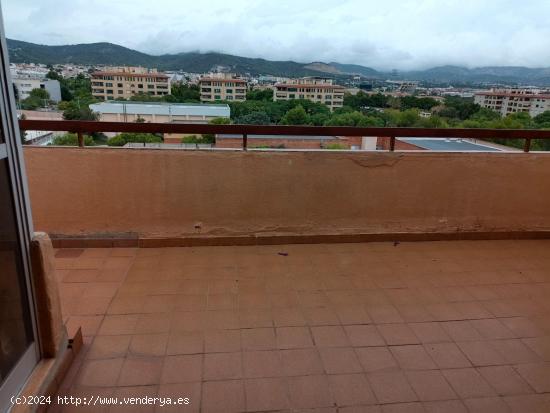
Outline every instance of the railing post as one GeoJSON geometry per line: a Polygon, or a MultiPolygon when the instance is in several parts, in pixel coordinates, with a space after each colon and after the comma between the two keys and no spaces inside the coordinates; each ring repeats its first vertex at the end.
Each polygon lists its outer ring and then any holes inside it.
{"type": "Polygon", "coordinates": [[[245,134],[247,133],[243,134],[243,143],[242,147],[245,152],[247,149],[247,134],[245,134]]]}
{"type": "Polygon", "coordinates": [[[396,138],[393,136],[389,138],[391,139],[390,140],[389,151],[394,151],[395,149],[395,142],[396,138]]]}
{"type": "Polygon", "coordinates": [[[80,147],[84,147],[84,138],[82,132],[78,131],[80,132],[77,132],[78,142],[78,146],[80,147]]]}
{"type": "Polygon", "coordinates": [[[526,153],[530,151],[531,142],[531,138],[525,138],[524,146],[523,151],[526,153]]]}

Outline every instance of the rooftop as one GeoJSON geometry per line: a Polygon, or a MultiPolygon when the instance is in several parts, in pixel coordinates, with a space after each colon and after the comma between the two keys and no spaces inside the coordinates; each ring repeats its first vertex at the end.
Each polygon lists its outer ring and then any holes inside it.
{"type": "Polygon", "coordinates": [[[399,140],[412,144],[425,149],[436,151],[445,151],[449,152],[458,151],[458,152],[465,151],[480,151],[497,152],[501,150],[495,146],[487,144],[484,142],[476,142],[469,140],[454,138],[443,139],[425,138],[408,138],[399,138],[399,140]]]}
{"type": "Polygon", "coordinates": [[[82,325],[85,345],[60,388],[62,396],[190,397],[189,412],[385,412],[395,411],[490,412],[546,412],[550,410],[549,320],[550,260],[547,253],[550,241],[473,241],[220,247],[128,249],[61,249],[55,254],[64,317],[71,334],[82,325]]]}
{"type": "Polygon", "coordinates": [[[230,107],[226,104],[196,104],[168,103],[164,102],[160,103],[136,102],[103,102],[101,103],[91,104],[90,107],[93,111],[101,113],[125,114],[142,114],[169,115],[211,116],[214,117],[230,117],[230,107]]]}

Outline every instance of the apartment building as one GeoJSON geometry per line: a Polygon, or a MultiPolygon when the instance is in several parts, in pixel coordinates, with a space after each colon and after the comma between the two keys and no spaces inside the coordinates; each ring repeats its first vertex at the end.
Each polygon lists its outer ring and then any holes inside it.
{"type": "Polygon", "coordinates": [[[12,79],[14,86],[17,91],[18,97],[21,100],[26,99],[30,94],[33,89],[44,89],[49,93],[50,99],[55,102],[59,102],[61,99],[61,92],[59,80],[54,80],[43,77],[32,75],[23,75],[19,74],[12,77],[12,79]]]}
{"type": "Polygon", "coordinates": [[[156,96],[162,96],[170,94],[171,90],[169,80],[169,76],[154,69],[150,69],[141,67],[110,67],[103,70],[92,73],[91,77],[92,95],[98,99],[107,100],[113,100],[117,98],[122,98],[127,99],[136,94],[141,93],[156,96]]]}
{"type": "Polygon", "coordinates": [[[278,83],[274,85],[273,101],[297,99],[306,99],[315,102],[325,104],[332,110],[343,106],[343,101],[345,89],[343,86],[335,85],[332,79],[317,77],[304,77],[306,78],[292,79],[282,83],[278,83]]]}
{"type": "Polygon", "coordinates": [[[203,76],[199,79],[198,83],[200,90],[200,100],[203,102],[228,101],[245,101],[247,88],[248,85],[246,80],[237,77],[236,75],[227,73],[213,73],[203,76]]]}
{"type": "Polygon", "coordinates": [[[488,91],[479,92],[474,95],[474,102],[482,107],[494,110],[503,116],[517,112],[528,112],[532,116],[536,116],[546,111],[550,110],[550,91],[546,90],[532,89],[492,89],[488,91]]]}

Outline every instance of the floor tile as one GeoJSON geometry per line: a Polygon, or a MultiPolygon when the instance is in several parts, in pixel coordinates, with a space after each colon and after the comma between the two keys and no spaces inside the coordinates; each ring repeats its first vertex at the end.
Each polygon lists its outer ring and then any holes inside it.
{"type": "Polygon", "coordinates": [[[457,369],[443,370],[442,372],[445,377],[459,397],[463,398],[484,397],[491,397],[496,396],[496,393],[483,377],[473,368],[467,368],[465,369],[457,369]]]}
{"type": "Polygon", "coordinates": [[[314,408],[319,407],[332,406],[334,402],[331,394],[329,382],[327,376],[323,375],[312,375],[308,376],[302,376],[292,377],[288,379],[290,395],[291,408],[314,408]]]}
{"type": "Polygon", "coordinates": [[[412,402],[417,400],[417,397],[406,378],[402,372],[378,372],[376,373],[370,373],[367,375],[369,382],[378,402],[382,404],[389,403],[395,403],[412,402]]]}

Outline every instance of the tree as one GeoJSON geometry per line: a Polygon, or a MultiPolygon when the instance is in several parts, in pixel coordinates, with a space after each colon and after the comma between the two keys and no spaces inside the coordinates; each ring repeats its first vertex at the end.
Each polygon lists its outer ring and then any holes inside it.
{"type": "Polygon", "coordinates": [[[362,113],[356,112],[347,112],[349,113],[344,113],[333,115],[324,125],[331,126],[363,126],[363,122],[365,121],[365,117],[362,113]]]}
{"type": "Polygon", "coordinates": [[[309,116],[306,112],[302,105],[299,105],[287,111],[285,115],[281,119],[280,123],[286,125],[305,125],[309,124],[310,120],[309,116]]]}
{"type": "Polygon", "coordinates": [[[382,108],[387,107],[388,103],[388,97],[380,93],[370,95],[360,90],[356,95],[345,94],[344,99],[344,106],[347,106],[355,110],[359,110],[374,107],[378,108],[382,108]]]}
{"type": "MultiPolygon", "coordinates": [[[[179,83],[175,83],[175,84],[171,86],[171,95],[175,100],[177,102],[200,102],[200,91],[198,85],[187,85],[179,83]]],[[[165,98],[169,99],[167,95],[165,98]]]]}
{"type": "Polygon", "coordinates": [[[251,90],[247,92],[246,98],[247,100],[272,101],[273,99],[273,90],[271,89],[266,89],[262,90],[256,89],[258,90],[251,90]]]}
{"type": "Polygon", "coordinates": [[[315,126],[321,126],[325,124],[330,118],[330,114],[324,113],[316,113],[318,114],[311,115],[310,118],[310,124],[314,125],[315,126]]]}
{"type": "Polygon", "coordinates": [[[416,123],[414,126],[418,127],[429,128],[444,128],[448,127],[448,125],[443,118],[440,117],[436,115],[433,115],[427,118],[420,118],[416,123]]]}
{"type": "MultiPolygon", "coordinates": [[[[78,138],[76,134],[72,133],[68,133],[63,135],[55,137],[49,145],[64,146],[78,146],[78,138]]],[[[95,143],[92,137],[88,135],[84,135],[84,146],[94,146],[95,143]]]]}
{"type": "Polygon", "coordinates": [[[51,68],[47,74],[46,73],[46,78],[54,80],[62,81],[63,79],[63,78],[59,73],[52,69],[51,68]]]}
{"type": "Polygon", "coordinates": [[[415,125],[420,119],[419,113],[417,109],[409,109],[398,113],[396,120],[396,126],[401,127],[410,127],[415,125]]]}
{"type": "MultiPolygon", "coordinates": [[[[230,124],[231,122],[232,121],[228,118],[217,117],[219,118],[210,119],[209,124],[216,125],[230,124]]],[[[202,143],[209,143],[213,144],[215,141],[215,135],[213,134],[202,134],[202,143]]]]}
{"type": "Polygon", "coordinates": [[[427,97],[423,97],[419,98],[414,96],[405,96],[400,98],[401,103],[400,109],[405,110],[415,108],[417,108],[425,111],[429,111],[433,107],[438,105],[438,103],[435,99],[427,97]]]}
{"type": "Polygon", "coordinates": [[[194,135],[190,135],[182,138],[181,142],[185,144],[197,144],[210,143],[214,143],[212,142],[206,142],[204,138],[202,137],[205,135],[200,136],[194,135]]]}
{"type": "Polygon", "coordinates": [[[249,124],[262,125],[266,125],[270,124],[270,119],[268,115],[264,112],[259,111],[255,111],[235,119],[235,124],[249,124]]]}
{"type": "Polygon", "coordinates": [[[501,114],[493,110],[486,108],[480,108],[478,111],[471,115],[468,119],[481,122],[485,122],[493,120],[497,120],[501,119],[501,114]]]}
{"type": "Polygon", "coordinates": [[[87,106],[81,106],[73,101],[67,103],[62,107],[64,108],[63,115],[63,119],[68,120],[80,120],[97,121],[99,118],[99,114],[93,111],[87,106]]]}
{"type": "Polygon", "coordinates": [[[452,114],[459,119],[464,120],[469,118],[481,109],[479,105],[474,103],[472,98],[464,98],[456,96],[449,96],[445,98],[444,105],[444,110],[448,110],[448,112],[443,111],[439,112],[440,116],[448,117],[450,118],[449,114],[452,114]]]}
{"type": "Polygon", "coordinates": [[[550,128],[550,111],[546,111],[538,115],[533,118],[534,125],[538,128],[550,128]]]}
{"type": "Polygon", "coordinates": [[[39,107],[43,107],[47,105],[50,100],[50,96],[47,90],[39,88],[36,88],[31,90],[28,97],[21,101],[21,107],[24,109],[33,110],[39,107]]]}

